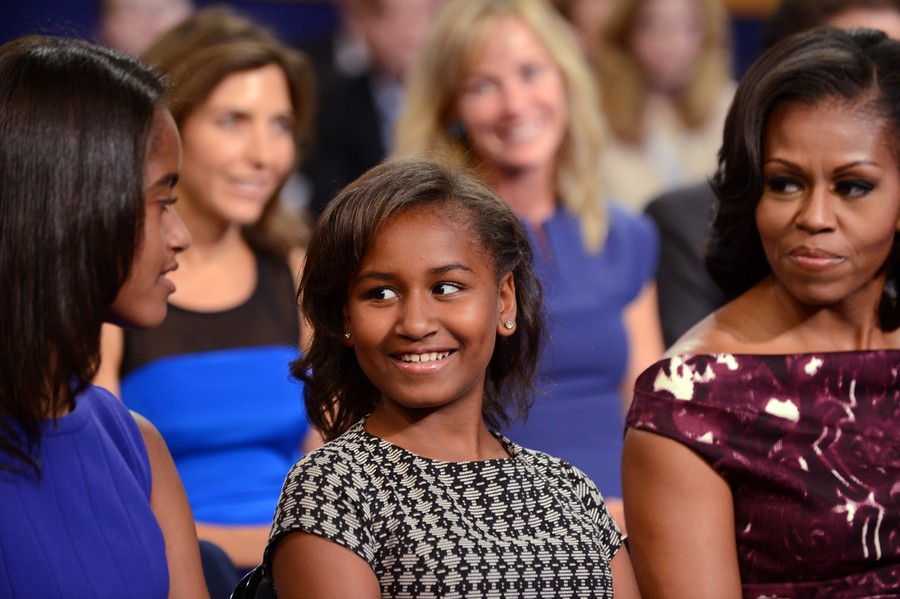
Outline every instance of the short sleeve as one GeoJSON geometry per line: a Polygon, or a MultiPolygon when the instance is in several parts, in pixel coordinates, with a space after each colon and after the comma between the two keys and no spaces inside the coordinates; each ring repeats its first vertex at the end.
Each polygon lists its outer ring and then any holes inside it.
{"type": "Polygon", "coordinates": [[[274,517],[273,524],[263,561],[266,577],[271,581],[271,562],[274,548],[285,535],[294,532],[304,532],[316,535],[343,546],[364,559],[374,568],[376,549],[370,524],[369,502],[364,497],[366,487],[349,456],[344,456],[335,448],[323,448],[309,454],[298,462],[287,475],[274,517]]]}
{"type": "Polygon", "coordinates": [[[624,541],[625,537],[609,512],[599,490],[590,478],[574,466],[566,464],[568,478],[573,486],[577,498],[583,504],[590,519],[596,526],[600,536],[600,544],[607,550],[610,561],[618,551],[624,541]]]}

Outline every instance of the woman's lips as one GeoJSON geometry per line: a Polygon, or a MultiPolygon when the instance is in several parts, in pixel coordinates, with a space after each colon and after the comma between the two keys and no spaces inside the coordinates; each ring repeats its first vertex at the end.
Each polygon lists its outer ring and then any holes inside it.
{"type": "Polygon", "coordinates": [[[845,258],[822,249],[812,248],[800,248],[790,251],[788,255],[791,261],[798,265],[811,270],[824,270],[840,264],[844,262],[845,258]]]}

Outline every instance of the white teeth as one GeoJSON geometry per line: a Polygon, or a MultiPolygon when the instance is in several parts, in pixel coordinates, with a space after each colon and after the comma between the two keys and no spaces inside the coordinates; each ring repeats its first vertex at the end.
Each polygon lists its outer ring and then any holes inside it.
{"type": "Polygon", "coordinates": [[[519,141],[533,136],[537,132],[539,127],[537,123],[528,123],[509,129],[506,134],[507,138],[513,141],[519,141]]]}
{"type": "Polygon", "coordinates": [[[404,354],[399,356],[400,360],[404,362],[419,363],[426,363],[441,360],[449,356],[451,352],[447,351],[448,352],[435,352],[419,354],[404,354]]]}
{"type": "Polygon", "coordinates": [[[239,180],[234,182],[235,186],[256,190],[264,187],[265,183],[257,181],[239,180]]]}

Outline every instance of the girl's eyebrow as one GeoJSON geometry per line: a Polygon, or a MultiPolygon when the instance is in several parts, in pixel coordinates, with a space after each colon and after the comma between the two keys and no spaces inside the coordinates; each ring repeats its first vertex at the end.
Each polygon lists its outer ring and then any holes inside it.
{"type": "Polygon", "coordinates": [[[151,188],[156,187],[163,187],[170,188],[175,186],[179,178],[179,174],[177,172],[173,172],[164,175],[150,186],[151,188]]]}
{"type": "MultiPolygon", "coordinates": [[[[356,279],[356,283],[368,280],[383,281],[388,281],[394,279],[396,275],[392,273],[371,270],[360,273],[356,279]]],[[[460,263],[453,263],[429,269],[428,273],[432,275],[440,275],[455,271],[474,272],[472,268],[460,263]]]]}

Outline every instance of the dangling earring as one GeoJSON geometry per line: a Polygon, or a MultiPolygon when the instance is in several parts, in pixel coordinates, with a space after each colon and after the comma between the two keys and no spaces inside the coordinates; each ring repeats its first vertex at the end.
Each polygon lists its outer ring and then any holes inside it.
{"type": "Polygon", "coordinates": [[[508,330],[512,330],[514,327],[514,323],[511,321],[507,320],[504,324],[503,326],[508,330]]]}
{"type": "Polygon", "coordinates": [[[342,335],[345,340],[349,340],[351,338],[351,334],[350,332],[346,332],[342,335]]]}

